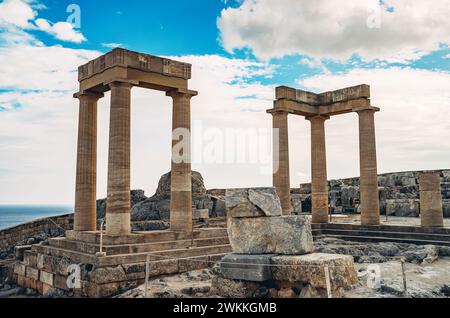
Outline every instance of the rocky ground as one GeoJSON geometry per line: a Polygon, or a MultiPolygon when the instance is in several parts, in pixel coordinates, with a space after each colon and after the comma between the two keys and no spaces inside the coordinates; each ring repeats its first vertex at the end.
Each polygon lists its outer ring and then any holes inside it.
{"type": "MultiPolygon", "coordinates": [[[[391,243],[366,243],[350,242],[332,238],[324,238],[316,242],[316,252],[340,254],[346,254],[354,256],[356,269],[358,271],[359,283],[355,289],[345,292],[343,296],[347,298],[395,298],[400,297],[423,298],[450,297],[450,248],[429,245],[421,246],[411,244],[391,243]],[[378,271],[378,284],[368,284],[368,273],[374,269],[374,265],[378,271]],[[405,261],[405,271],[407,283],[407,294],[404,293],[403,286],[401,259],[405,261]]],[[[149,287],[148,298],[202,298],[219,297],[211,291],[211,282],[217,268],[213,268],[176,275],[159,278],[149,281],[149,287]]],[[[144,285],[115,297],[119,298],[143,298],[145,289],[144,285]]],[[[266,289],[257,291],[254,298],[266,298],[272,291],[266,289]]]]}

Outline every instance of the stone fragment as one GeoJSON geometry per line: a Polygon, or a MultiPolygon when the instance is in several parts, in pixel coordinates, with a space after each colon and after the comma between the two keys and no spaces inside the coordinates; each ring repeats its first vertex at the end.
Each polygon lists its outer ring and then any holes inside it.
{"type": "Polygon", "coordinates": [[[286,288],[284,289],[280,289],[278,292],[278,298],[295,298],[296,296],[295,292],[291,289],[293,288],[286,288]]]}
{"type": "Polygon", "coordinates": [[[231,217],[251,217],[274,216],[280,216],[282,212],[280,200],[274,188],[257,188],[253,189],[226,189],[226,206],[229,211],[231,217]]]}
{"type": "Polygon", "coordinates": [[[357,274],[354,266],[353,257],[348,255],[337,255],[333,254],[311,253],[313,254],[289,256],[277,256],[272,258],[272,271],[274,280],[278,281],[299,282],[306,284],[310,284],[312,288],[319,288],[326,289],[325,266],[328,266],[330,271],[330,281],[332,290],[337,290],[340,288],[349,289],[358,282],[357,274]]]}
{"type": "Polygon", "coordinates": [[[195,220],[208,219],[209,217],[209,210],[207,209],[193,209],[192,212],[192,219],[195,220]]]}
{"type": "Polygon", "coordinates": [[[217,295],[224,298],[249,298],[253,297],[253,296],[260,286],[260,284],[254,282],[234,280],[226,278],[219,276],[215,276],[212,280],[211,295],[217,295]]]}
{"type": "Polygon", "coordinates": [[[230,218],[228,221],[228,233],[233,252],[239,254],[267,254],[300,255],[313,252],[313,239],[309,217],[305,216],[282,216],[278,217],[242,218],[230,218]]]}
{"type": "Polygon", "coordinates": [[[270,280],[272,276],[270,265],[271,263],[270,258],[276,255],[271,254],[261,255],[250,255],[232,254],[228,254],[221,260],[220,265],[221,272],[224,277],[230,279],[260,282],[270,280]]]}
{"type": "Polygon", "coordinates": [[[118,267],[108,267],[98,268],[93,271],[89,273],[89,277],[92,282],[96,284],[104,284],[108,283],[125,281],[126,279],[126,275],[123,268],[120,266],[116,266],[118,267]]]}
{"type": "Polygon", "coordinates": [[[415,199],[398,199],[396,200],[386,200],[386,213],[389,215],[405,217],[417,217],[419,214],[419,200],[415,199]]]}

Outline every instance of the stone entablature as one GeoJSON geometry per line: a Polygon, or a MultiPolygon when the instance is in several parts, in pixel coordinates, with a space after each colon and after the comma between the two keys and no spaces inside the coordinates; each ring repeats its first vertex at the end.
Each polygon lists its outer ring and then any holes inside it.
{"type": "Polygon", "coordinates": [[[101,73],[110,68],[117,67],[133,68],[141,71],[162,74],[168,76],[178,77],[187,80],[191,78],[191,64],[181,62],[147,54],[140,53],[119,48],[117,48],[112,51],[93,60],[79,67],[79,74],[78,78],[80,82],[93,76],[101,73]]]}
{"type": "Polygon", "coordinates": [[[353,112],[362,107],[370,107],[370,86],[365,84],[355,86],[318,94],[285,86],[276,87],[276,99],[273,109],[268,110],[269,113],[280,111],[303,116],[326,115],[335,115],[353,112]]]}

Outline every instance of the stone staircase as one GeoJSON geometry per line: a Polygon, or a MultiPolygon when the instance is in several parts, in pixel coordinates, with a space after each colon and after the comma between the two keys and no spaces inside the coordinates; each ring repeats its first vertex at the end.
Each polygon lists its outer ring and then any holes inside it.
{"type": "Polygon", "coordinates": [[[43,294],[51,288],[61,289],[67,291],[68,266],[75,264],[81,267],[81,288],[74,291],[82,296],[95,297],[109,296],[144,283],[147,256],[149,261],[149,276],[153,277],[162,275],[175,274],[210,267],[231,251],[226,229],[215,227],[213,228],[198,228],[191,234],[167,231],[136,232],[127,237],[104,237],[103,251],[107,255],[100,257],[95,254],[100,251],[99,238],[99,233],[77,233],[68,231],[66,237],[49,239],[46,245],[41,244],[32,246],[31,250],[25,251],[22,262],[16,264],[15,272],[18,276],[19,285],[29,288],[36,289],[43,294]],[[79,235],[83,236],[81,241],[79,235]]]}
{"type": "Polygon", "coordinates": [[[350,241],[373,242],[392,242],[413,244],[422,245],[432,244],[433,245],[450,246],[450,228],[437,228],[433,229],[417,227],[384,225],[376,226],[366,226],[350,224],[312,224],[313,234],[316,239],[323,237],[333,237],[350,241]]]}

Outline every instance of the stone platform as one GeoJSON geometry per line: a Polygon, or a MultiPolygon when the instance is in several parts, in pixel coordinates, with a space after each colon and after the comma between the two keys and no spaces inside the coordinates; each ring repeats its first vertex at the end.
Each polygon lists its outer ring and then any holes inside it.
{"type": "Polygon", "coordinates": [[[350,290],[359,283],[352,256],[320,253],[312,253],[303,255],[253,255],[231,254],[224,257],[220,263],[220,275],[214,278],[212,287],[217,294],[223,297],[241,298],[260,297],[256,291],[263,289],[272,291],[265,297],[274,298],[328,298],[326,276],[325,272],[328,271],[330,292],[333,298],[341,297],[344,290],[350,290]]]}
{"type": "Polygon", "coordinates": [[[23,253],[23,260],[15,264],[14,271],[17,276],[18,285],[36,290],[42,294],[46,294],[54,288],[72,292],[76,295],[87,297],[107,297],[136,286],[143,283],[145,278],[145,263],[148,254],[150,263],[149,272],[149,277],[180,273],[211,266],[225,255],[231,251],[226,228],[213,228],[197,229],[190,233],[170,231],[135,232],[128,236],[115,237],[104,235],[103,240],[103,251],[107,255],[103,257],[95,255],[100,251],[100,232],[84,232],[66,231],[66,237],[49,239],[48,244],[35,245],[23,253]],[[80,269],[79,285],[69,289],[68,279],[75,276],[68,273],[71,265],[80,269]]]}

